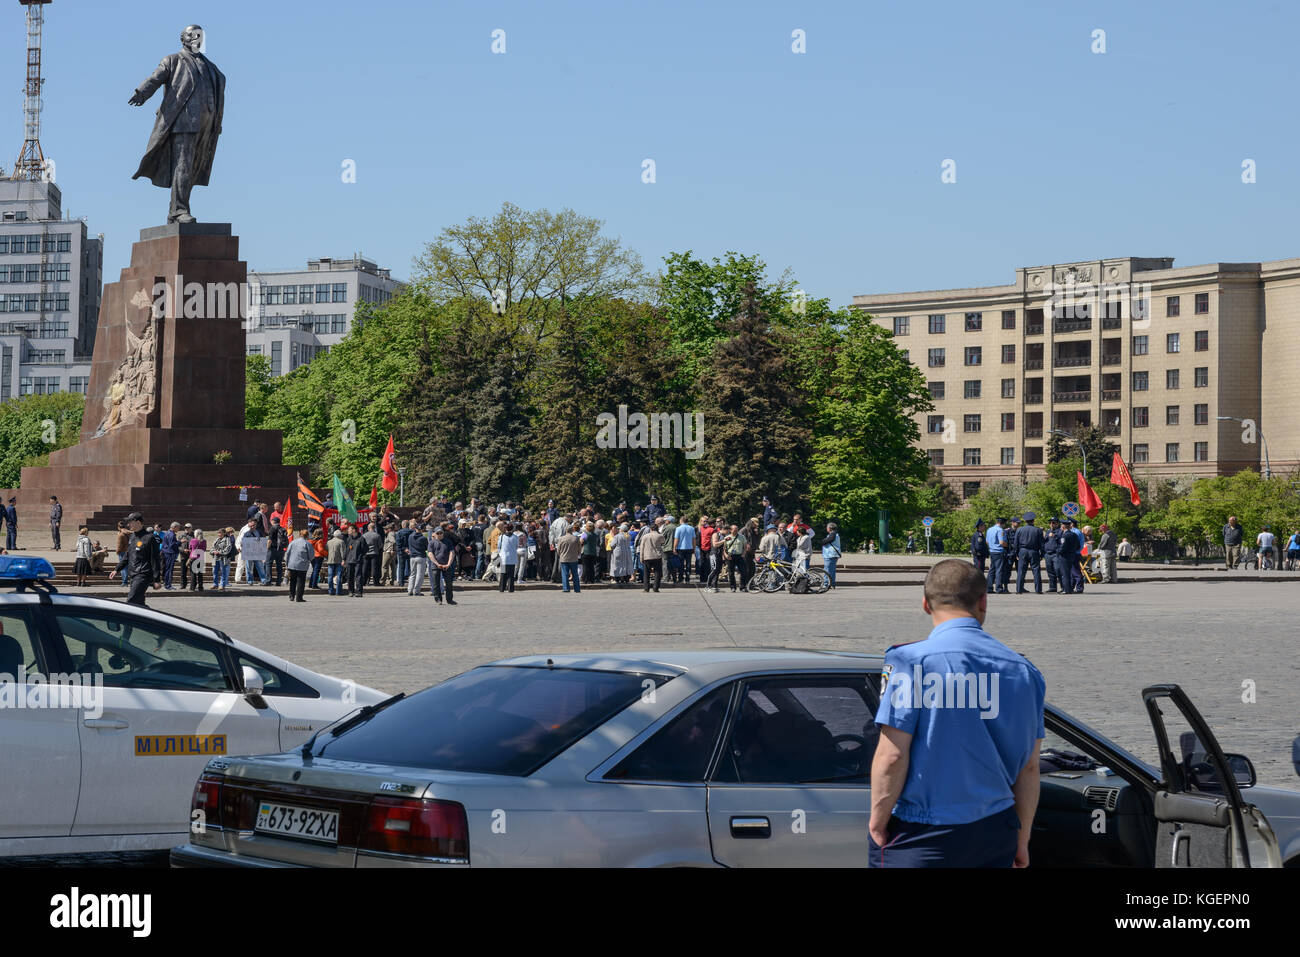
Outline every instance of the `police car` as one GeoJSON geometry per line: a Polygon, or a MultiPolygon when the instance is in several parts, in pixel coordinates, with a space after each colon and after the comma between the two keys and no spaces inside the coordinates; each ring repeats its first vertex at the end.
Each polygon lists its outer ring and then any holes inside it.
{"type": "MultiPolygon", "coordinates": [[[[869,785],[883,657],[849,652],[727,648],[529,656],[490,663],[412,695],[395,697],[333,726],[298,750],[210,762],[194,787],[192,809],[205,824],[171,852],[173,866],[473,867],[566,866],[866,866],[868,850],[869,785]]],[[[1040,801],[1030,845],[1031,866],[1273,866],[1300,863],[1300,792],[1254,785],[1254,769],[1244,756],[1225,755],[1181,688],[1169,684],[1143,690],[1161,767],[1146,763],[1060,710],[1047,705],[1040,801]]]]}
{"type": "Polygon", "coordinates": [[[189,828],[189,799],[195,778],[212,758],[293,748],[345,714],[386,698],[381,692],[301,668],[199,623],[118,601],[60,594],[45,581],[55,573],[48,560],[0,555],[0,697],[0,856],[164,849],[183,839],[189,828]]]}

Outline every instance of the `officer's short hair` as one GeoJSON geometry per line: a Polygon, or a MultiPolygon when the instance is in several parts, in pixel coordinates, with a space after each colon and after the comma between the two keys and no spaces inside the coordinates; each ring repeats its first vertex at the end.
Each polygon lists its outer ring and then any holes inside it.
{"type": "Polygon", "coordinates": [[[966,561],[955,559],[946,559],[935,564],[925,578],[924,594],[932,609],[947,608],[959,608],[973,613],[977,609],[980,598],[987,590],[987,580],[977,567],[966,561]]]}

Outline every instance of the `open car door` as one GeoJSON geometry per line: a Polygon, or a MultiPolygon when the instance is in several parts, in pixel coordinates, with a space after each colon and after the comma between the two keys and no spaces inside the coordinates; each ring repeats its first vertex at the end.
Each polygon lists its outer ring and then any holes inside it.
{"type": "Polygon", "coordinates": [[[1155,866],[1160,868],[1281,866],[1278,842],[1262,813],[1242,799],[1240,788],[1254,784],[1255,772],[1248,759],[1239,755],[1225,755],[1198,710],[1177,684],[1163,684],[1145,688],[1142,694],[1156,737],[1163,777],[1154,795],[1154,812],[1157,824],[1155,866]]]}

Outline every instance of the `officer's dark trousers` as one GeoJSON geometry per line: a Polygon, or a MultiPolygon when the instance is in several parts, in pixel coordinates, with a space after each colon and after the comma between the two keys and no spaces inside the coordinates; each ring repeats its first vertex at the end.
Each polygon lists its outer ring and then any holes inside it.
{"type": "Polygon", "coordinates": [[[888,841],[882,849],[868,834],[869,852],[868,866],[872,868],[915,868],[922,867],[1007,868],[1013,865],[1019,837],[1019,818],[1013,806],[983,819],[962,825],[935,825],[919,824],[892,817],[887,828],[888,841]]]}
{"type": "Polygon", "coordinates": [[[146,604],[146,595],[151,583],[149,579],[143,575],[136,575],[129,578],[127,603],[137,604],[142,606],[146,604]]]}
{"type": "Polygon", "coordinates": [[[1078,592],[1083,592],[1084,588],[1084,581],[1081,566],[1080,568],[1079,559],[1075,559],[1071,564],[1070,570],[1071,572],[1071,590],[1078,592]]]}
{"type": "Polygon", "coordinates": [[[1027,569],[1032,568],[1035,592],[1042,593],[1040,561],[1040,554],[1037,550],[1023,549],[1018,553],[1017,592],[1023,592],[1027,569]]]}
{"type": "Polygon", "coordinates": [[[992,552],[990,556],[990,568],[987,578],[987,590],[990,594],[997,589],[1005,587],[1006,577],[1006,557],[1005,553],[992,552]]]}
{"type": "Polygon", "coordinates": [[[1054,592],[1057,590],[1058,571],[1058,557],[1057,553],[1046,553],[1044,556],[1044,564],[1046,569],[1048,581],[1048,592],[1054,592]]]}
{"type": "Polygon", "coordinates": [[[1071,571],[1071,560],[1063,555],[1057,555],[1057,576],[1061,591],[1067,593],[1073,590],[1071,571]]]}

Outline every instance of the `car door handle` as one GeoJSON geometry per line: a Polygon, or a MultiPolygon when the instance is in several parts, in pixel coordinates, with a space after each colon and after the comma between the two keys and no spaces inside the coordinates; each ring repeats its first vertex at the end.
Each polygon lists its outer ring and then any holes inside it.
{"type": "Polygon", "coordinates": [[[735,838],[747,839],[758,838],[769,838],[771,834],[770,820],[766,817],[737,817],[730,818],[730,827],[731,835],[735,838]]]}
{"type": "Polygon", "coordinates": [[[128,722],[119,718],[104,718],[90,719],[88,718],[83,720],[83,725],[89,728],[106,729],[123,729],[129,726],[128,722]]]}

